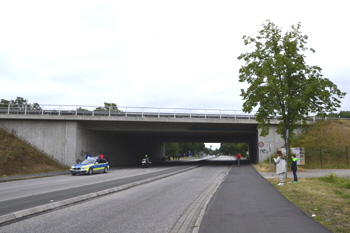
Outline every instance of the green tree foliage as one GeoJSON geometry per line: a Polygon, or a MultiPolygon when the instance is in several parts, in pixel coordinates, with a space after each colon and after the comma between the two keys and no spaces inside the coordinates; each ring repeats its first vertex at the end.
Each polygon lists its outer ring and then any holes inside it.
{"type": "Polygon", "coordinates": [[[104,102],[104,107],[98,107],[94,110],[106,111],[110,111],[108,110],[115,112],[123,112],[117,108],[119,107],[114,103],[110,103],[104,102]]]}
{"type": "Polygon", "coordinates": [[[22,97],[18,97],[14,100],[11,100],[1,99],[0,103],[0,107],[4,108],[5,107],[16,108],[21,109],[21,110],[26,108],[29,110],[41,110],[41,108],[39,104],[37,103],[29,104],[27,100],[22,97]]]}
{"type": "Polygon", "coordinates": [[[80,107],[79,107],[75,110],[80,111],[90,111],[88,109],[80,107]]]}
{"type": "Polygon", "coordinates": [[[243,107],[243,111],[248,113],[252,112],[253,108],[257,107],[256,119],[259,123],[259,128],[262,129],[261,136],[265,136],[269,133],[270,119],[275,117],[280,121],[279,126],[276,132],[283,137],[288,145],[285,133],[288,128],[291,137],[294,135],[293,130],[297,128],[301,123],[305,124],[307,119],[311,113],[321,116],[325,116],[327,112],[332,112],[339,108],[341,103],[340,99],[345,97],[346,93],[339,90],[335,84],[321,74],[321,68],[317,66],[310,66],[306,64],[304,52],[308,51],[315,52],[314,49],[306,47],[308,37],[300,32],[301,24],[293,25],[289,31],[282,35],[282,29],[278,27],[273,23],[268,20],[263,23],[262,28],[258,33],[259,35],[255,38],[248,36],[243,36],[244,44],[253,48],[253,51],[247,52],[240,55],[238,58],[246,63],[239,69],[239,82],[246,82],[250,85],[247,90],[241,89],[241,95],[244,101],[243,107]]]}
{"type": "Polygon", "coordinates": [[[183,154],[185,153],[187,157],[189,153],[195,154],[201,151],[204,151],[205,145],[204,143],[180,143],[180,153],[183,154]]]}
{"type": "Polygon", "coordinates": [[[10,101],[9,100],[1,99],[0,103],[0,107],[5,108],[3,107],[8,107],[10,103],[10,101]]]}
{"type": "Polygon", "coordinates": [[[234,155],[238,153],[243,154],[241,155],[245,156],[247,151],[248,151],[248,144],[246,143],[222,143],[220,146],[220,147],[219,151],[224,154],[229,155],[227,154],[234,155]]]}
{"type": "Polygon", "coordinates": [[[165,144],[165,155],[168,156],[175,156],[179,155],[180,151],[179,153],[180,146],[179,148],[179,143],[170,142],[165,144]]]}
{"type": "Polygon", "coordinates": [[[328,114],[328,117],[331,118],[350,118],[350,111],[341,111],[338,113],[332,113],[328,114]]]}
{"type": "Polygon", "coordinates": [[[197,154],[197,153],[205,151],[205,144],[203,143],[176,143],[172,142],[170,143],[166,143],[165,146],[165,155],[168,156],[173,156],[181,154],[183,157],[184,153],[187,157],[190,152],[193,155],[197,154]]]}

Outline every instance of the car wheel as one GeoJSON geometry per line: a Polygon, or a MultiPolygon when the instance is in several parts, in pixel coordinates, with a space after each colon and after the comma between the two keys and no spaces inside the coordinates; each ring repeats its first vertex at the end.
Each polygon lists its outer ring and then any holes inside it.
{"type": "Polygon", "coordinates": [[[91,167],[88,171],[89,176],[90,175],[93,174],[93,169],[91,167]]]}
{"type": "Polygon", "coordinates": [[[105,167],[104,169],[104,173],[107,173],[108,171],[108,167],[105,167]]]}
{"type": "Polygon", "coordinates": [[[76,173],[72,173],[73,176],[77,174],[76,173]]]}

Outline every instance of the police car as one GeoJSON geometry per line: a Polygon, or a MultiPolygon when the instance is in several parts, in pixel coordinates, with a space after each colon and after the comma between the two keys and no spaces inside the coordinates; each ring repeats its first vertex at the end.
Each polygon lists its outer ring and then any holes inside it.
{"type": "Polygon", "coordinates": [[[72,175],[81,174],[88,174],[90,175],[94,173],[107,173],[109,168],[109,165],[107,161],[106,160],[99,157],[89,157],[79,164],[77,164],[73,166],[70,168],[70,172],[72,175]]]}

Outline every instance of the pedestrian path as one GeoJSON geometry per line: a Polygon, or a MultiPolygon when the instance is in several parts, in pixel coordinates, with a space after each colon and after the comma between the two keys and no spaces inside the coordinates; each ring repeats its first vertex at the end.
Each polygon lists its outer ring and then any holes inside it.
{"type": "Polygon", "coordinates": [[[313,232],[322,233],[331,232],[309,216],[284,197],[261,175],[250,165],[241,165],[240,167],[234,166],[231,168],[227,176],[211,199],[207,207],[201,223],[199,229],[194,230],[200,233],[254,233],[308,233],[313,232]]]}

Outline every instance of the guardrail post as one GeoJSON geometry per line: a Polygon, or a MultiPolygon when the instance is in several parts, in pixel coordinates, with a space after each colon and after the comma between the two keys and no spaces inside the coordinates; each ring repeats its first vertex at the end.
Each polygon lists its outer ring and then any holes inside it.
{"type": "Polygon", "coordinates": [[[128,108],[126,106],[125,113],[125,117],[127,117],[128,113],[128,108]]]}
{"type": "Polygon", "coordinates": [[[160,118],[160,109],[158,109],[158,118],[160,118]]]}
{"type": "Polygon", "coordinates": [[[206,112],[206,108],[205,111],[205,120],[207,117],[206,112]]]}
{"type": "Polygon", "coordinates": [[[176,118],[176,112],[175,114],[176,110],[174,107],[174,118],[176,118]]]}
{"type": "Polygon", "coordinates": [[[222,119],[221,113],[221,109],[220,112],[220,119],[222,119]]]}
{"type": "Polygon", "coordinates": [[[143,107],[142,109],[142,113],[141,117],[144,117],[143,112],[143,107]]]}
{"type": "Polygon", "coordinates": [[[10,104],[11,106],[10,102],[8,106],[8,110],[7,114],[10,114],[10,104]]]}
{"type": "Polygon", "coordinates": [[[27,112],[27,105],[25,105],[25,113],[24,113],[26,116],[27,112]]]}
{"type": "Polygon", "coordinates": [[[111,105],[109,108],[109,116],[111,116],[111,105]]]}

